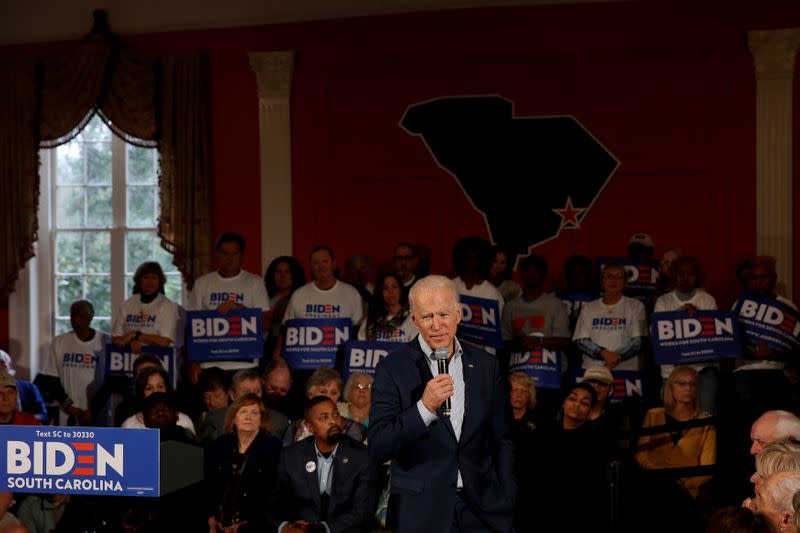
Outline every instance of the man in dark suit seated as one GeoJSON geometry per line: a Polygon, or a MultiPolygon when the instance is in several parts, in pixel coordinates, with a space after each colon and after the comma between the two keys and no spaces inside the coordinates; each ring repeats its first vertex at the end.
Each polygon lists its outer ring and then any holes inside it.
{"type": "Polygon", "coordinates": [[[412,318],[420,333],[413,341],[389,354],[378,366],[373,386],[368,437],[370,453],[380,463],[391,459],[390,495],[387,514],[387,528],[397,533],[416,532],[511,532],[513,501],[516,490],[512,475],[512,444],[509,431],[509,416],[507,385],[501,374],[497,358],[459,341],[455,334],[461,318],[459,297],[451,281],[441,276],[429,276],[416,282],[409,292],[412,318]],[[438,353],[449,362],[446,372],[440,373],[434,356],[438,353]]]}
{"type": "Polygon", "coordinates": [[[367,447],[343,433],[342,422],[335,402],[326,396],[317,396],[308,400],[305,409],[305,421],[313,436],[284,448],[279,462],[276,488],[273,496],[272,514],[278,533],[295,533],[299,532],[330,533],[370,531],[376,505],[376,467],[369,455],[367,447]]]}

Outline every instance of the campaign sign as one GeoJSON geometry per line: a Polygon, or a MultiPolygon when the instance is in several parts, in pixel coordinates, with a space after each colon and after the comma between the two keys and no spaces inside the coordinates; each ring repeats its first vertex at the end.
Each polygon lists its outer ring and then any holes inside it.
{"type": "Polygon", "coordinates": [[[283,341],[282,354],[288,365],[294,369],[315,369],[323,365],[331,367],[335,366],[337,350],[349,340],[352,327],[350,318],[338,318],[336,319],[295,319],[287,320],[283,327],[283,341]]]}
{"type": "Polygon", "coordinates": [[[747,343],[753,345],[758,345],[761,340],[765,341],[770,348],[777,351],[784,352],[797,351],[800,347],[800,313],[777,299],[757,296],[749,293],[744,293],[733,307],[738,321],[743,327],[747,343]]]}
{"type": "Polygon", "coordinates": [[[215,310],[205,311],[188,311],[186,319],[187,327],[187,347],[189,361],[207,361],[256,359],[263,357],[263,345],[262,312],[260,308],[246,308],[242,309],[231,309],[224,314],[215,310]]]}
{"type": "Polygon", "coordinates": [[[154,497],[159,496],[159,430],[90,427],[28,426],[5,426],[0,444],[0,490],[11,492],[55,493],[89,495],[135,496],[154,497]]]}
{"type": "Polygon", "coordinates": [[[627,287],[624,294],[641,299],[650,296],[655,292],[659,273],[659,263],[654,261],[625,258],[611,257],[596,257],[596,263],[598,275],[598,279],[601,279],[602,270],[606,265],[613,264],[619,264],[623,266],[626,272],[627,280],[627,287]]]}
{"type": "Polygon", "coordinates": [[[462,310],[462,316],[458,331],[459,338],[479,345],[501,348],[503,344],[501,330],[501,319],[498,301],[460,294],[460,302],[462,310]]]}
{"type": "Polygon", "coordinates": [[[683,311],[653,313],[651,320],[651,338],[653,342],[654,357],[656,364],[687,364],[726,358],[734,358],[741,355],[741,342],[735,313],[730,311],[699,311],[692,316],[683,311]]]}
{"type": "MultiPolygon", "coordinates": [[[[105,374],[124,375],[133,378],[133,363],[140,354],[135,354],[126,347],[121,348],[113,344],[107,344],[105,356],[105,374]]],[[[155,355],[160,358],[165,370],[168,372],[173,388],[177,386],[177,382],[176,361],[173,347],[165,347],[146,345],[142,347],[141,353],[147,353],[155,355]]]]}
{"type": "Polygon", "coordinates": [[[553,351],[542,348],[537,348],[533,350],[511,352],[509,363],[509,373],[514,372],[523,372],[532,377],[537,388],[550,388],[557,389],[561,388],[562,383],[561,362],[561,356],[559,351],[553,351]]]}
{"type": "MultiPolygon", "coordinates": [[[[636,371],[612,370],[612,377],[613,378],[612,389],[608,401],[613,404],[621,403],[628,400],[643,400],[646,383],[644,372],[636,371]]],[[[572,372],[576,382],[581,382],[585,369],[572,372]]]]}
{"type": "Polygon", "coordinates": [[[393,342],[365,341],[351,340],[345,344],[345,356],[342,375],[345,382],[352,373],[361,373],[374,374],[378,363],[392,351],[397,348],[405,345],[405,343],[393,342]]]}
{"type": "Polygon", "coordinates": [[[564,303],[568,316],[576,320],[579,315],[583,304],[597,298],[585,293],[567,292],[557,291],[557,297],[564,303]]]}

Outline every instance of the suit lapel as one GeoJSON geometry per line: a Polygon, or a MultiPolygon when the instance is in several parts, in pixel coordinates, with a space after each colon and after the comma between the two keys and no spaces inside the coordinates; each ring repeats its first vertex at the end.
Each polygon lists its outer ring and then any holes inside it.
{"type": "Polygon", "coordinates": [[[319,480],[318,476],[316,455],[313,436],[305,438],[304,441],[309,441],[310,445],[306,449],[307,451],[304,456],[306,462],[303,466],[305,470],[306,476],[307,489],[315,505],[315,508],[319,510],[321,505],[320,501],[319,480]],[[313,470],[311,470],[311,465],[313,465],[313,470]]]}
{"type": "MultiPolygon", "coordinates": [[[[423,392],[427,382],[433,378],[433,376],[426,356],[417,342],[417,348],[419,352],[419,356],[417,359],[417,366],[420,372],[421,388],[423,392]]],[[[438,420],[445,425],[452,437],[456,439],[455,433],[449,418],[443,414],[442,406],[436,412],[438,420]]]]}
{"type": "Polygon", "coordinates": [[[482,377],[477,358],[473,357],[473,354],[465,349],[462,354],[462,370],[465,390],[464,393],[464,413],[461,434],[460,443],[464,443],[468,441],[474,428],[474,421],[479,420],[477,411],[489,400],[480,398],[480,381],[482,377]]]}

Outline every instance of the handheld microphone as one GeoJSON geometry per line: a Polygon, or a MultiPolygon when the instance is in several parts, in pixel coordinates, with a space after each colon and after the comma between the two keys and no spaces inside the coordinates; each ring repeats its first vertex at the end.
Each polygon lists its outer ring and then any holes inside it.
{"type": "MultiPolygon", "coordinates": [[[[447,348],[441,347],[435,349],[433,355],[434,358],[437,362],[439,374],[448,374],[448,352],[447,348]]],[[[449,417],[451,409],[451,399],[448,397],[442,405],[443,414],[449,417]]]]}

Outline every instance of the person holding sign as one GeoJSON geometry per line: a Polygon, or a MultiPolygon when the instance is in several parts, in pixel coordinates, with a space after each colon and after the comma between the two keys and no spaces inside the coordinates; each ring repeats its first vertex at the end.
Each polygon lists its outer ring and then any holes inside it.
{"type": "Polygon", "coordinates": [[[444,276],[429,276],[416,282],[410,291],[409,299],[414,322],[420,332],[416,339],[389,354],[377,367],[373,388],[368,435],[370,453],[380,463],[391,460],[390,496],[386,528],[397,532],[436,531],[511,531],[513,503],[516,491],[512,470],[513,445],[510,439],[507,383],[502,376],[497,358],[462,342],[455,335],[461,319],[461,308],[454,284],[444,276]],[[432,358],[438,352],[446,357],[447,372],[439,372],[439,363],[432,358]],[[449,413],[444,412],[449,400],[449,413]]]}
{"type": "Polygon", "coordinates": [[[112,331],[112,342],[120,347],[130,345],[131,351],[137,354],[141,353],[143,345],[169,346],[175,344],[180,317],[180,308],[163,294],[166,278],[160,265],[154,261],[147,261],[138,267],[133,277],[134,285],[132,297],[123,302],[114,321],[112,331]]]}
{"type": "MultiPolygon", "coordinates": [[[[685,310],[688,316],[693,316],[697,311],[706,310],[717,310],[716,300],[702,288],[705,278],[705,273],[698,259],[692,256],[680,256],[671,261],[669,276],[673,286],[673,290],[658,297],[654,309],[654,313],[685,310]]],[[[716,412],[716,398],[719,381],[717,366],[712,362],[691,364],[698,373],[700,401],[700,409],[712,414],[716,412]]],[[[661,368],[661,376],[665,383],[676,365],[663,364],[661,368]]]]}
{"type": "Polygon", "coordinates": [[[407,297],[402,288],[402,282],[396,274],[386,273],[378,278],[375,287],[366,318],[359,328],[358,335],[359,340],[390,342],[407,342],[416,336],[417,330],[413,323],[407,303],[407,297]]]}
{"type": "MultiPolygon", "coordinates": [[[[216,310],[223,315],[232,309],[256,308],[262,311],[262,329],[269,330],[271,314],[269,300],[264,282],[260,276],[242,270],[242,263],[245,250],[245,240],[240,234],[228,232],[221,235],[217,240],[215,247],[218,264],[218,270],[206,274],[197,279],[188,300],[188,309],[194,311],[216,310]]],[[[214,366],[231,371],[247,368],[254,368],[257,364],[257,359],[246,361],[232,361],[218,360],[201,362],[200,367],[207,368],[214,366]]]]}
{"type": "Polygon", "coordinates": [[[642,371],[640,353],[647,330],[645,310],[644,306],[640,301],[623,295],[626,284],[626,273],[624,267],[618,264],[607,264],[601,274],[602,297],[583,305],[576,326],[573,338],[583,355],[582,368],[591,368],[597,366],[604,366],[609,369],[642,371]]]}
{"type": "MultiPolygon", "coordinates": [[[[452,281],[459,295],[471,296],[496,302],[498,307],[498,318],[502,317],[505,301],[498,289],[488,280],[492,261],[492,249],[488,241],[476,236],[457,240],[452,252],[453,264],[454,269],[458,275],[452,281]]],[[[473,344],[477,347],[491,354],[496,354],[496,348],[492,346],[473,344]]]]}

